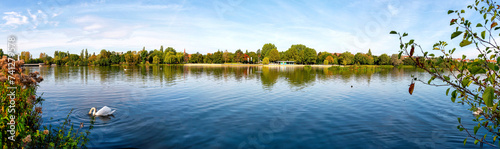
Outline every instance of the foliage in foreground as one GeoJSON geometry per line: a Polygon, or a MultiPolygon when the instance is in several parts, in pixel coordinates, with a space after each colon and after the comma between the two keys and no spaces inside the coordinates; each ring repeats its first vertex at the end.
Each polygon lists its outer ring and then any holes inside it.
{"type": "MultiPolygon", "coordinates": [[[[500,133],[500,109],[499,105],[500,85],[500,74],[499,70],[500,62],[500,48],[495,40],[498,39],[499,31],[498,22],[500,22],[500,17],[498,17],[500,6],[495,2],[487,0],[476,0],[474,4],[466,6],[473,14],[466,14],[466,10],[450,10],[447,14],[455,14],[458,16],[450,21],[450,26],[456,26],[456,31],[451,34],[451,39],[460,39],[459,47],[474,47],[479,53],[476,59],[470,63],[463,61],[455,61],[452,55],[456,49],[449,49],[445,47],[449,44],[443,41],[434,44],[433,49],[443,53],[437,59],[429,60],[437,57],[433,54],[422,50],[421,46],[412,39],[407,42],[402,41],[409,34],[405,33],[401,34],[395,31],[389,33],[399,35],[400,45],[400,54],[408,55],[417,66],[432,75],[431,79],[425,82],[416,78],[413,79],[429,85],[442,86],[440,85],[449,86],[446,95],[451,95],[451,101],[468,105],[467,108],[476,116],[471,120],[478,125],[467,126],[458,118],[459,125],[456,127],[460,131],[464,131],[468,134],[464,141],[464,146],[469,138],[473,140],[475,144],[479,143],[494,146],[500,133]],[[420,50],[423,56],[412,57],[415,53],[416,47],[420,50]],[[479,22],[473,22],[463,16],[478,17],[471,20],[483,19],[479,22]],[[436,79],[441,80],[445,84],[436,84],[432,82],[436,79]]],[[[413,82],[410,86],[409,92],[413,93],[413,82]]],[[[460,59],[466,59],[465,54],[460,59]]]]}
{"type": "MultiPolygon", "coordinates": [[[[0,138],[2,139],[0,143],[1,148],[77,148],[79,147],[84,148],[88,140],[89,130],[82,132],[83,124],[80,124],[80,128],[75,132],[73,125],[69,119],[69,115],[59,127],[53,129],[51,125],[47,128],[46,126],[42,126],[42,103],[43,99],[40,97],[36,98],[36,89],[38,85],[43,79],[38,72],[24,74],[22,69],[23,61],[15,61],[5,56],[0,60],[1,71],[0,69],[0,92],[2,96],[1,103],[1,111],[0,138]],[[11,96],[15,98],[12,101],[11,96]]],[[[89,128],[91,130],[92,124],[89,128]]]]}

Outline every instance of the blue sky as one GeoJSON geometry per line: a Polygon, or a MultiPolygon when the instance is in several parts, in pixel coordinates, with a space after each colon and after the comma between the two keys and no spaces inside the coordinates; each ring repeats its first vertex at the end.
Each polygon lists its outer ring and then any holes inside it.
{"type": "MultiPolygon", "coordinates": [[[[165,47],[173,47],[178,51],[185,50],[189,53],[209,53],[219,50],[234,51],[238,49],[253,51],[260,50],[265,43],[274,43],[280,51],[285,51],[293,44],[303,44],[318,51],[339,52],[349,51],[353,53],[366,52],[370,49],[377,55],[384,53],[397,53],[399,42],[396,36],[387,34],[392,30],[407,32],[427,50],[431,50],[434,43],[441,40],[453,43],[451,47],[456,47],[458,41],[450,41],[450,35],[455,29],[448,24],[453,16],[447,14],[448,9],[463,9],[473,1],[457,0],[436,1],[420,0],[413,1],[393,0],[367,0],[355,1],[343,0],[339,1],[321,0],[257,0],[169,1],[127,1],[85,0],[79,1],[69,0],[27,1],[19,0],[5,0],[0,3],[0,37],[11,35],[17,35],[19,51],[30,51],[36,59],[41,51],[52,56],[55,50],[77,53],[86,48],[92,53],[104,49],[116,51],[141,50],[144,45],[147,50],[159,49],[161,45],[165,47]]],[[[470,57],[475,55],[475,49],[457,48],[457,55],[465,54],[470,57]]],[[[7,49],[6,41],[0,43],[0,48],[7,49]]]]}

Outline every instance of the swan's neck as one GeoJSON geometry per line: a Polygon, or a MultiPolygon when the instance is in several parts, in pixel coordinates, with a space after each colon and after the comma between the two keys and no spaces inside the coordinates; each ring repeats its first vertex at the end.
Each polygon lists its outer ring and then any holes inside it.
{"type": "Polygon", "coordinates": [[[95,113],[96,109],[94,107],[90,109],[89,114],[92,114],[90,115],[95,116],[95,113]]]}

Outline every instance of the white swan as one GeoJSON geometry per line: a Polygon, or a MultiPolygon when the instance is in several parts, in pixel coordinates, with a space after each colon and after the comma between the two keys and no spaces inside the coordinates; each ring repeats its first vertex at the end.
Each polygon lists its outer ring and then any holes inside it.
{"type": "Polygon", "coordinates": [[[91,108],[89,112],[89,115],[96,116],[105,116],[112,115],[116,110],[111,111],[111,108],[110,108],[106,106],[105,106],[96,112],[96,108],[94,107],[91,108]]]}
{"type": "Polygon", "coordinates": [[[476,109],[478,110],[472,112],[473,115],[476,116],[477,116],[483,113],[483,110],[480,108],[476,109]]]}

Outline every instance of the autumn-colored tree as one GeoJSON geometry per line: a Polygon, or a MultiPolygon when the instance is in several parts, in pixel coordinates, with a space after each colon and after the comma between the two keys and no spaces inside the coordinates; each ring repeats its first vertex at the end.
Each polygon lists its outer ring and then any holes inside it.
{"type": "Polygon", "coordinates": [[[336,60],[333,60],[335,59],[331,56],[327,56],[325,60],[327,60],[329,64],[336,64],[337,63],[336,60]]]}

